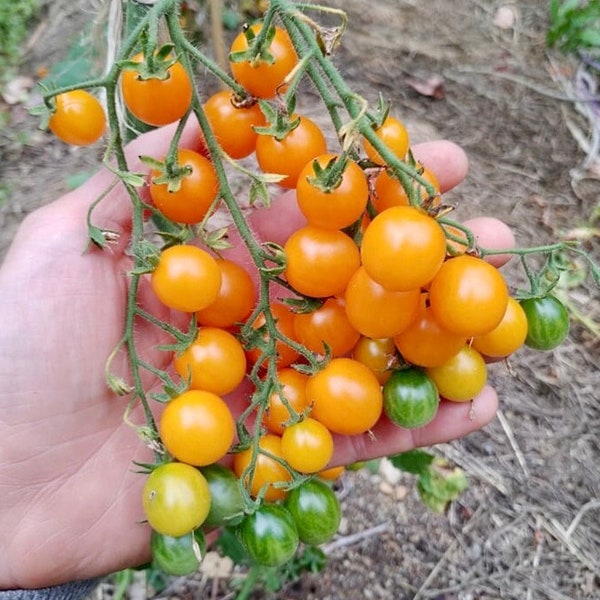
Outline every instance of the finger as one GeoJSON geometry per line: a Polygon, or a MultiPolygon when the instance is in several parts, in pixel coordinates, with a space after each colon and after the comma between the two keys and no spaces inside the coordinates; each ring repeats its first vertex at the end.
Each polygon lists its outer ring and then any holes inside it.
{"type": "Polygon", "coordinates": [[[369,432],[355,436],[335,436],[335,452],[330,466],[351,464],[354,462],[401,453],[417,447],[429,446],[459,438],[479,429],[488,423],[496,413],[498,400],[495,390],[487,385],[482,392],[470,403],[461,403],[442,401],[437,414],[433,421],[421,428],[410,430],[396,426],[385,417],[369,432]]]}
{"type": "Polygon", "coordinates": [[[415,158],[430,169],[435,175],[438,180],[440,187],[440,191],[444,193],[455,187],[464,180],[467,174],[469,165],[468,157],[462,148],[453,142],[442,140],[422,143],[414,146],[412,150],[415,158]]]}
{"type": "MultiPolygon", "coordinates": [[[[492,250],[513,249],[516,245],[514,234],[510,227],[500,220],[493,217],[480,216],[463,222],[473,233],[478,246],[487,249],[492,250]]],[[[497,268],[501,267],[509,261],[513,254],[498,254],[486,256],[485,260],[497,268]]]]}

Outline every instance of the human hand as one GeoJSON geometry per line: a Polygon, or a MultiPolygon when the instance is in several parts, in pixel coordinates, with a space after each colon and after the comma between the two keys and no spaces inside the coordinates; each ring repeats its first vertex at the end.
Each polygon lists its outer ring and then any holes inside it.
{"type": "MultiPolygon", "coordinates": [[[[88,243],[86,217],[89,205],[111,184],[113,176],[104,169],[83,186],[29,215],[23,222],[0,270],[0,523],[0,589],[41,587],[104,574],[144,562],[149,558],[149,528],[142,524],[141,494],[144,478],[134,472],[131,461],[150,462],[152,455],[133,430],[122,423],[127,401],[114,395],[105,384],[105,360],[122,336],[126,309],[127,275],[131,262],[125,251],[132,217],[128,198],[120,187],[113,189],[93,213],[96,225],[121,233],[119,242],[106,251],[83,252],[88,243]]],[[[482,427],[494,416],[497,402],[495,392],[488,386],[474,401],[475,411],[469,405],[443,402],[435,420],[420,430],[402,431],[383,418],[370,435],[336,438],[335,464],[344,464],[450,440],[482,427]]],[[[448,142],[436,142],[414,147],[415,154],[437,174],[444,192],[459,183],[466,175],[467,161],[463,151],[448,142]]],[[[293,202],[275,201],[268,220],[262,211],[253,216],[253,229],[264,239],[280,242],[303,221],[293,202]]],[[[138,153],[160,157],[166,153],[173,129],[167,128],[142,136],[128,147],[131,169],[139,172],[138,153]]],[[[171,357],[155,348],[163,340],[154,327],[141,325],[136,330],[138,347],[145,352],[144,359],[166,369],[171,357]]],[[[142,286],[140,301],[162,320],[177,318],[153,299],[148,286],[142,286]]],[[[197,132],[189,128],[182,137],[182,146],[196,147],[197,132]]],[[[485,226],[478,232],[483,245],[499,230],[485,226]]],[[[127,374],[125,357],[118,356],[112,368],[119,373],[127,374]]],[[[134,411],[130,419],[142,423],[141,413],[134,411]]],[[[233,394],[230,400],[235,404],[242,396],[233,394]]]]}

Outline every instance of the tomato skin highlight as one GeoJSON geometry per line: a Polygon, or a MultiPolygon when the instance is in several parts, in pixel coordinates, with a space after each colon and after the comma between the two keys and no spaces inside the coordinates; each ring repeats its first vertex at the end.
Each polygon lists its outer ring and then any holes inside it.
{"type": "Polygon", "coordinates": [[[167,183],[156,183],[156,179],[163,174],[157,170],[153,170],[150,176],[150,195],[154,205],[164,216],[173,221],[186,224],[192,224],[199,223],[205,216],[217,197],[219,189],[218,178],[215,170],[212,164],[207,158],[196,152],[188,149],[180,149],[177,154],[177,161],[180,166],[188,166],[192,171],[182,178],[180,188],[176,191],[170,193],[167,183]]]}
{"type": "Polygon", "coordinates": [[[554,349],[564,341],[569,333],[570,323],[568,311],[560,300],[554,296],[550,295],[540,298],[531,298],[522,300],[520,304],[524,311],[527,319],[528,329],[525,343],[528,347],[539,350],[548,351],[554,349]]]}
{"type": "MultiPolygon", "coordinates": [[[[261,61],[254,65],[249,61],[234,62],[230,60],[230,67],[234,78],[253,96],[264,99],[274,98],[287,75],[292,71],[298,61],[298,57],[287,32],[279,27],[275,27],[275,35],[267,50],[273,57],[273,63],[261,61]]],[[[230,53],[242,52],[248,49],[249,45],[245,33],[241,31],[231,44],[230,53]]],[[[257,36],[263,27],[258,23],[251,26],[252,33],[257,36]]]]}
{"type": "Polygon", "coordinates": [[[179,460],[191,465],[204,466],[220,460],[228,451],[234,439],[235,429],[234,420],[227,404],[218,395],[202,390],[189,390],[169,401],[160,417],[159,429],[162,440],[169,453],[179,460]]]}
{"type": "Polygon", "coordinates": [[[78,146],[87,146],[93,144],[101,138],[106,128],[106,117],[102,106],[96,97],[84,90],[74,90],[55,96],[55,109],[49,119],[49,128],[56,137],[65,143],[78,146]]]}
{"type": "Polygon", "coordinates": [[[297,526],[300,542],[311,545],[320,545],[331,540],[338,530],[341,520],[342,513],[339,500],[329,485],[317,479],[312,479],[291,490],[284,504],[291,514],[297,526]]]}
{"type": "Polygon", "coordinates": [[[218,295],[221,285],[221,272],[218,265],[213,257],[205,251],[192,245],[183,244],[170,247],[162,251],[157,265],[151,276],[151,285],[154,292],[161,302],[170,308],[191,313],[202,309],[214,302],[218,295]]]}
{"type": "Polygon", "coordinates": [[[210,505],[210,493],[208,485],[203,475],[192,466],[183,463],[171,462],[156,467],[147,478],[143,491],[143,506],[146,517],[151,527],[156,531],[162,534],[174,537],[179,537],[187,534],[201,525],[204,521],[209,511],[210,505]]]}
{"type": "Polygon", "coordinates": [[[415,368],[394,371],[383,387],[384,410],[389,419],[400,427],[411,429],[422,427],[431,421],[437,413],[439,402],[439,393],[434,383],[422,370],[415,368]]]}
{"type": "Polygon", "coordinates": [[[263,504],[260,508],[250,515],[246,516],[238,528],[239,539],[253,560],[259,564],[274,567],[283,565],[294,556],[299,544],[298,530],[291,514],[284,506],[276,504],[263,504]]]}

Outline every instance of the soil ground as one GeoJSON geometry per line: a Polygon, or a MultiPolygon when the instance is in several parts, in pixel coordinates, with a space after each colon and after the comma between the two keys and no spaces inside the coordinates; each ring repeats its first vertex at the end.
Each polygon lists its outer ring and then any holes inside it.
{"type": "MultiPolygon", "coordinates": [[[[444,515],[433,515],[418,499],[412,476],[364,470],[344,476],[341,493],[345,515],[338,540],[328,547],[328,566],[320,575],[308,575],[272,597],[311,600],[413,599],[460,600],[597,600],[600,596],[600,373],[597,367],[600,345],[598,335],[575,319],[567,342],[553,353],[518,352],[508,369],[502,362],[490,368],[492,381],[499,391],[501,409],[496,419],[482,431],[433,449],[466,471],[470,486],[444,515]]],[[[355,90],[372,102],[380,92],[393,103],[395,113],[406,121],[414,141],[446,137],[462,145],[471,160],[469,177],[445,199],[457,205],[460,218],[478,214],[497,215],[514,228],[519,246],[529,246],[580,234],[598,203],[600,192],[600,164],[592,155],[584,165],[591,130],[569,86],[576,65],[546,48],[547,2],[541,0],[506,3],[484,0],[378,0],[374,2],[329,0],[349,13],[349,28],[334,60],[355,90]],[[439,77],[444,97],[432,98],[418,92],[419,83],[430,82],[439,77]]],[[[2,188],[8,192],[0,208],[0,252],[6,249],[22,217],[66,189],[71,175],[89,171],[99,151],[69,149],[36,129],[37,123],[19,103],[4,106],[10,123],[0,133],[0,152],[3,157],[2,188]]],[[[26,75],[60,57],[67,31],[76,31],[82,12],[96,10],[96,4],[83,0],[77,3],[57,1],[48,5],[38,37],[33,36],[21,72],[26,75]]],[[[227,575],[218,580],[213,569],[192,579],[174,580],[161,598],[231,598],[227,575]]],[[[586,283],[561,292],[590,321],[600,322],[598,290],[586,283]]],[[[586,249],[599,260],[598,234],[587,237],[586,249]]],[[[104,599],[113,596],[114,588],[107,584],[95,596],[104,599]]],[[[520,275],[515,265],[507,267],[507,276],[518,284],[520,275]]]]}

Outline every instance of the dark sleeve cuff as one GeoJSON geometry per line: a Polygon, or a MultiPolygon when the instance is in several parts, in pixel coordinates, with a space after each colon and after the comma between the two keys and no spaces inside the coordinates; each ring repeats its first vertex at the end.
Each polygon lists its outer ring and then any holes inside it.
{"type": "Polygon", "coordinates": [[[100,583],[100,579],[91,579],[89,580],[73,582],[51,587],[28,590],[14,590],[0,591],[0,600],[84,600],[97,586],[100,583]]]}

